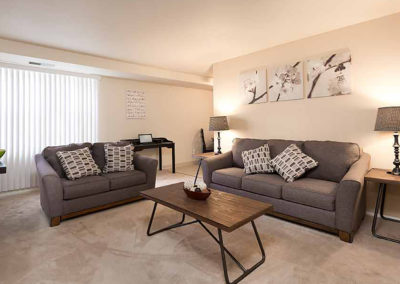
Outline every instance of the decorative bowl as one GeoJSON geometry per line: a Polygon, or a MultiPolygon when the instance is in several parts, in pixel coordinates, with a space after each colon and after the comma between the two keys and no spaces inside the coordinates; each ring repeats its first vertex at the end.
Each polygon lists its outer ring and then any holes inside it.
{"type": "Polygon", "coordinates": [[[0,149],[0,160],[6,152],[6,150],[4,149],[0,149]]]}
{"type": "Polygon", "coordinates": [[[189,198],[197,200],[205,200],[210,196],[211,192],[207,187],[205,190],[204,190],[196,192],[195,191],[191,191],[185,188],[184,187],[184,191],[189,198]]]}

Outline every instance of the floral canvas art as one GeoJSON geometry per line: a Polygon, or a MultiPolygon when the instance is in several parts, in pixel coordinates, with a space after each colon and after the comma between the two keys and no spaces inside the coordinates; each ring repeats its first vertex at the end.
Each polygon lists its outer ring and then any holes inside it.
{"type": "Polygon", "coordinates": [[[345,51],[343,52],[330,54],[330,55],[308,60],[306,64],[307,75],[306,92],[308,98],[323,97],[350,94],[351,90],[350,74],[351,70],[351,55],[349,51],[345,51]]]}
{"type": "Polygon", "coordinates": [[[303,63],[299,61],[293,64],[282,65],[275,68],[270,69],[268,76],[269,101],[273,102],[290,100],[303,99],[304,96],[303,91],[303,63]]]}
{"type": "Polygon", "coordinates": [[[241,73],[239,78],[241,93],[242,100],[244,104],[254,104],[263,103],[267,102],[267,92],[266,71],[266,67],[261,67],[263,68],[259,68],[241,73]]]}

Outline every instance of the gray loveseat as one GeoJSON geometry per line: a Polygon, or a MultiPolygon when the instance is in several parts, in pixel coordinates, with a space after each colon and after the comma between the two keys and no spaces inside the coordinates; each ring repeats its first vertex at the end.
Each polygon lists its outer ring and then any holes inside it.
{"type": "Polygon", "coordinates": [[[342,241],[352,242],[354,234],[358,229],[365,215],[366,205],[366,194],[364,188],[364,176],[369,169],[370,159],[369,154],[363,152],[357,144],[351,143],[324,141],[296,141],[273,139],[268,140],[250,139],[235,139],[233,144],[232,151],[204,160],[202,166],[204,182],[211,188],[267,202],[273,205],[274,210],[271,215],[300,223],[337,234],[342,241]],[[272,159],[292,143],[296,144],[305,153],[319,162],[319,166],[308,172],[301,178],[291,183],[287,183],[277,174],[260,174],[246,175],[243,170],[244,165],[241,155],[242,151],[256,148],[268,143],[272,159]]]}
{"type": "MultiPolygon", "coordinates": [[[[50,226],[56,226],[63,220],[84,214],[111,207],[140,199],[139,191],[147,189],[154,188],[156,179],[157,165],[157,160],[135,154],[133,161],[135,170],[132,171],[103,174],[99,176],[90,176],[71,181],[67,179],[57,156],[55,152],[62,151],[67,151],[79,149],[88,146],[96,163],[102,171],[105,163],[104,143],[84,143],[82,144],[72,144],[65,146],[46,147],[42,153],[35,156],[40,192],[40,201],[43,210],[50,219],[50,226]]],[[[124,145],[129,144],[121,142],[116,144],[124,145]]]]}

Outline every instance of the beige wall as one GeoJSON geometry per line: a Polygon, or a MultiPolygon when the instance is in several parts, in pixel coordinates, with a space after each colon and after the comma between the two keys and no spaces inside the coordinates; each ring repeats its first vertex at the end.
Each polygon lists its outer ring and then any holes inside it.
{"type": "MultiPolygon", "coordinates": [[[[231,146],[232,138],[237,137],[332,140],[341,141],[349,141],[359,143],[372,157],[372,167],[390,168],[393,160],[392,133],[378,133],[373,131],[377,108],[383,106],[400,105],[400,13],[390,16],[275,47],[267,49],[219,63],[214,65],[214,114],[229,115],[232,130],[222,133],[223,149],[227,151],[231,146]],[[241,71],[260,66],[270,67],[284,63],[289,63],[342,49],[350,49],[352,56],[352,87],[353,91],[352,95],[324,98],[320,98],[252,105],[240,105],[238,77],[241,71]]],[[[389,189],[388,213],[400,218],[400,189],[389,189]]],[[[377,187],[368,187],[368,195],[369,211],[373,206],[377,187]]]]}
{"type": "MultiPolygon", "coordinates": [[[[212,101],[212,92],[205,90],[173,86],[129,80],[104,77],[100,80],[99,91],[99,141],[116,141],[126,138],[137,138],[138,133],[152,133],[154,137],[165,137],[176,142],[176,163],[182,163],[192,161],[192,153],[200,151],[201,148],[199,132],[199,128],[207,128],[209,118],[212,114],[213,110],[212,101]],[[135,119],[131,120],[126,119],[125,104],[125,91],[128,89],[145,91],[147,116],[144,120],[135,119]]],[[[171,165],[171,150],[164,148],[163,165],[171,165]]],[[[158,150],[144,150],[143,153],[147,155],[158,157],[158,150]]]]}

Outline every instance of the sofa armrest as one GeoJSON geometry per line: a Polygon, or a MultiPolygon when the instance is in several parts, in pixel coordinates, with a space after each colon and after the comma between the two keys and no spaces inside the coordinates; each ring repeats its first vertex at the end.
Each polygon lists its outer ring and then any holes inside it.
{"type": "Polygon", "coordinates": [[[203,179],[206,185],[209,186],[211,182],[211,179],[213,171],[224,168],[228,168],[233,166],[233,160],[232,151],[230,151],[225,153],[208,158],[203,160],[201,164],[202,168],[203,175],[203,179]]]}
{"type": "Polygon", "coordinates": [[[155,188],[157,169],[158,161],[155,159],[141,155],[135,153],[133,161],[134,167],[136,169],[142,171],[146,173],[146,182],[151,188],[155,188]]]}
{"type": "Polygon", "coordinates": [[[40,200],[42,208],[46,214],[50,217],[57,217],[62,216],[62,211],[63,193],[63,189],[60,178],[56,172],[42,155],[39,154],[35,156],[35,161],[37,170],[39,187],[40,187],[40,200]]]}
{"type": "Polygon", "coordinates": [[[360,159],[351,166],[349,170],[340,182],[336,197],[336,226],[339,230],[351,233],[357,230],[361,223],[361,222],[365,215],[366,207],[366,195],[364,187],[364,177],[368,171],[370,166],[370,155],[366,153],[362,153],[360,159]]]}

